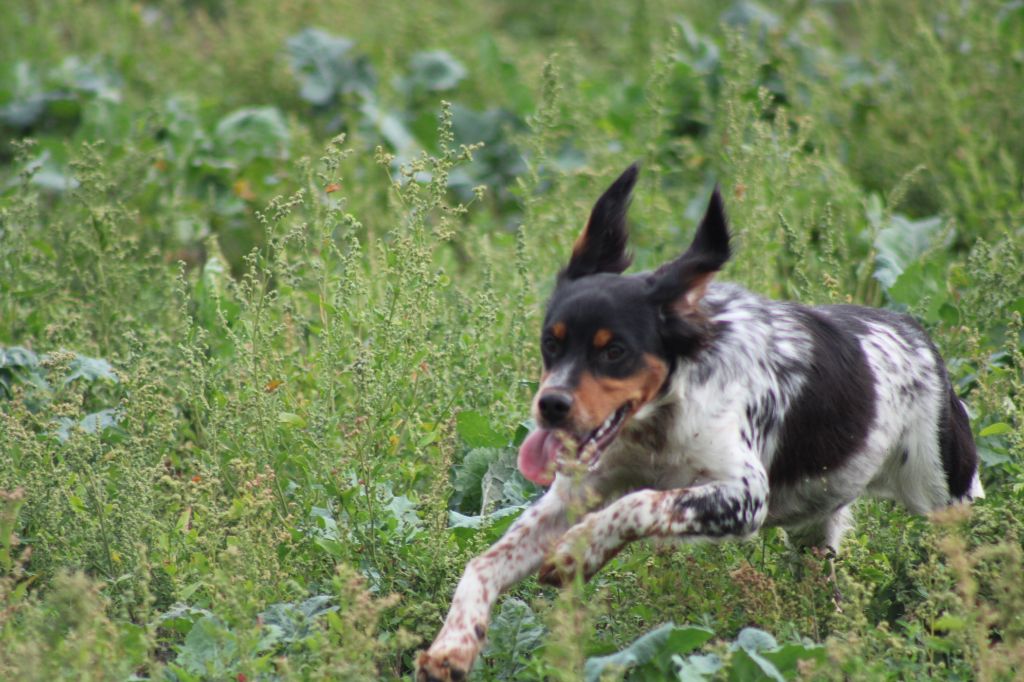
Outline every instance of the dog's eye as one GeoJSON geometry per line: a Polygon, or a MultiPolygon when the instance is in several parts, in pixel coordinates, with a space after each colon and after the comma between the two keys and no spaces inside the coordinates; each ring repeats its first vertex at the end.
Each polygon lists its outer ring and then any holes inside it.
{"type": "Polygon", "coordinates": [[[614,343],[604,348],[603,355],[606,362],[616,362],[622,359],[626,354],[626,350],[621,344],[614,343]]]}
{"type": "Polygon", "coordinates": [[[553,337],[544,337],[541,344],[543,353],[550,356],[553,356],[557,354],[560,348],[560,342],[553,337]]]}

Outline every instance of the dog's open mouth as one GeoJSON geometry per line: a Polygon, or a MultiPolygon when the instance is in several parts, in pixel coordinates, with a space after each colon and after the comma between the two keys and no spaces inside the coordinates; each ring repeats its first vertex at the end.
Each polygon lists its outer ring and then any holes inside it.
{"type": "Polygon", "coordinates": [[[530,434],[520,446],[518,458],[518,468],[527,479],[542,486],[551,485],[560,462],[573,455],[590,469],[596,467],[601,453],[614,441],[632,410],[632,403],[626,403],[617,410],[595,429],[589,433],[582,436],[560,429],[538,429],[530,434]]]}

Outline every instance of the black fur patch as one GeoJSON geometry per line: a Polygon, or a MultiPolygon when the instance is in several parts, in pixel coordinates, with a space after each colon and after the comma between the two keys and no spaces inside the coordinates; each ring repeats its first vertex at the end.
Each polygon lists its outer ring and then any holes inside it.
{"type": "Polygon", "coordinates": [[[863,326],[847,306],[815,309],[800,308],[796,312],[814,341],[809,365],[803,368],[804,382],[799,394],[789,406],[782,423],[778,449],[771,463],[769,481],[771,487],[794,483],[805,477],[818,475],[841,466],[862,447],[875,417],[876,391],[874,379],[866,357],[854,333],[863,326]]]}
{"type": "Polygon", "coordinates": [[[625,170],[596,202],[584,231],[577,243],[569,263],[559,276],[570,280],[602,272],[619,274],[630,265],[632,259],[626,249],[628,234],[626,215],[631,199],[632,191],[638,178],[638,167],[635,163],[625,170]]]}
{"type": "Polygon", "coordinates": [[[570,386],[575,385],[580,371],[586,369],[595,375],[622,378],[633,376],[645,366],[644,353],[663,358],[668,365],[673,357],[666,353],[658,325],[658,308],[647,300],[646,281],[641,277],[599,273],[587,277],[559,282],[548,303],[541,346],[545,367],[549,369],[570,365],[575,368],[570,386]],[[623,348],[625,355],[615,362],[604,361],[604,349],[595,349],[591,340],[600,329],[609,330],[616,344],[623,348]],[[549,348],[544,339],[550,335],[549,329],[554,321],[562,321],[566,328],[565,338],[549,348]]]}
{"type": "Polygon", "coordinates": [[[723,537],[733,535],[744,535],[750,532],[752,520],[762,504],[760,500],[756,500],[746,487],[741,494],[736,496],[726,495],[720,488],[706,494],[696,495],[689,492],[684,492],[676,497],[673,507],[674,514],[685,517],[688,511],[693,513],[694,530],[698,534],[710,537],[723,537]]]}
{"type": "Polygon", "coordinates": [[[971,433],[968,415],[953,388],[943,367],[942,376],[943,383],[946,388],[946,398],[940,412],[939,435],[939,443],[946,480],[952,499],[959,499],[965,496],[969,490],[977,469],[978,457],[975,444],[971,433]]]}
{"type": "Polygon", "coordinates": [[[723,201],[717,185],[711,198],[705,215],[698,226],[694,239],[687,251],[674,260],[659,267],[651,276],[651,299],[663,305],[670,305],[686,293],[702,275],[719,271],[731,255],[729,229],[723,201]]]}

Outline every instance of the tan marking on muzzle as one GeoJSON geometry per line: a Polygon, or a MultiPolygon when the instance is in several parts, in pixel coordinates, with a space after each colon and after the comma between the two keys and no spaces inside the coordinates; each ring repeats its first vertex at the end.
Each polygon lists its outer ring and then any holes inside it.
{"type": "Polygon", "coordinates": [[[665,362],[653,355],[644,354],[644,367],[634,375],[624,378],[599,377],[585,371],[581,376],[578,387],[574,393],[573,415],[571,420],[577,431],[581,433],[593,430],[626,403],[632,403],[634,412],[655,397],[668,375],[668,367],[665,362]]]}

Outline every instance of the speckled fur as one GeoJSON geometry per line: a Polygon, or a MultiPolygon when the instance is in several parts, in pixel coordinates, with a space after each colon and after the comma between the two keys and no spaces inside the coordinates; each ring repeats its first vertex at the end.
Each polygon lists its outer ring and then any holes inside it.
{"type": "MultiPolygon", "coordinates": [[[[764,526],[783,526],[794,545],[837,548],[850,522],[852,503],[863,494],[894,499],[916,514],[983,496],[966,416],[932,342],[911,318],[888,311],[851,306],[810,307],[764,299],[735,285],[711,283],[693,312],[704,335],[698,349],[674,359],[671,373],[658,397],[640,408],[590,471],[578,479],[559,472],[550,490],[518,520],[494,547],[470,563],[458,586],[445,627],[419,662],[420,681],[457,679],[468,670],[481,647],[491,608],[501,592],[535,570],[544,583],[563,585],[578,572],[589,578],[628,543],[646,537],[716,540],[748,537],[764,526]],[[590,512],[569,528],[567,509],[582,507],[590,512]]],[[[552,381],[562,381],[579,368],[559,366],[552,381]]],[[[644,281],[659,275],[660,271],[629,276],[644,281]]],[[[586,247],[585,238],[577,243],[577,253],[586,247]]]]}

